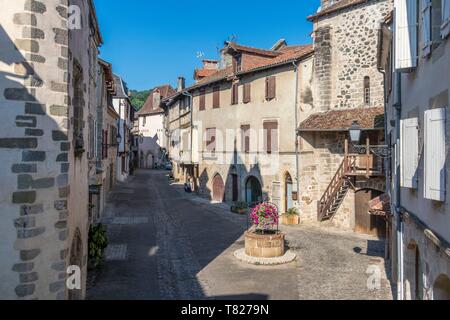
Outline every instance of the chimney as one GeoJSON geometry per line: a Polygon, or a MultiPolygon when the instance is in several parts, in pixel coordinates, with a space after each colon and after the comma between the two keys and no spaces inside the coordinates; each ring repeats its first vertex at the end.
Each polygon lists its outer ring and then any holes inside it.
{"type": "Polygon", "coordinates": [[[153,92],[153,109],[158,109],[160,106],[161,99],[161,95],[159,90],[157,87],[153,92]]]}
{"type": "Polygon", "coordinates": [[[185,88],[185,78],[180,76],[179,78],[178,76],[177,88],[177,92],[180,92],[184,90],[185,88]]]}
{"type": "Polygon", "coordinates": [[[215,60],[210,60],[206,59],[202,61],[203,63],[203,68],[208,70],[213,69],[213,70],[218,69],[219,63],[219,61],[215,60]]]}

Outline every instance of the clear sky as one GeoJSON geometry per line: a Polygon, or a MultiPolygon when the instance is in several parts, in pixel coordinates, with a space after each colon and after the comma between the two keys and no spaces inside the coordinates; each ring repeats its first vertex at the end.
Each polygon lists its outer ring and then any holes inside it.
{"type": "Polygon", "coordinates": [[[101,57],[113,64],[114,72],[122,76],[127,83],[130,89],[142,90],[168,83],[175,87],[177,76],[184,76],[190,85],[193,81],[193,69],[202,65],[199,53],[204,54],[203,58],[218,59],[218,49],[223,48],[223,42],[234,35],[240,44],[269,49],[279,38],[285,38],[289,44],[302,44],[311,43],[312,24],[306,20],[307,15],[315,13],[321,0],[282,0],[268,1],[264,0],[216,1],[197,0],[191,1],[174,0],[170,1],[136,0],[95,0],[101,32],[105,42],[101,49],[101,57]]]}

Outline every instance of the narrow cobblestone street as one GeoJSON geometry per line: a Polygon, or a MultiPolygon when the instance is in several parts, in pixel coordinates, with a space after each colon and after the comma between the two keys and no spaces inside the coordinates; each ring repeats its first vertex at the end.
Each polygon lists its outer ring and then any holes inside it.
{"type": "Polygon", "coordinates": [[[288,245],[297,253],[297,261],[286,265],[269,267],[249,265],[234,259],[233,252],[244,245],[243,233],[246,228],[246,217],[232,214],[226,205],[211,203],[192,194],[185,193],[180,185],[170,185],[165,171],[138,171],[128,181],[115,189],[107,206],[104,222],[107,226],[110,244],[105,253],[105,261],[102,267],[89,275],[87,299],[392,299],[390,284],[386,279],[383,255],[384,242],[364,236],[305,225],[281,228],[287,235],[288,245]],[[380,267],[382,276],[381,289],[370,291],[367,287],[367,268],[372,265],[380,267]]]}

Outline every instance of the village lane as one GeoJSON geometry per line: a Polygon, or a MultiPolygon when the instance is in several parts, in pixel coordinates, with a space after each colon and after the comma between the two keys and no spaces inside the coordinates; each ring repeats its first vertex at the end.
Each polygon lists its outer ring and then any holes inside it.
{"type": "Polygon", "coordinates": [[[383,247],[385,242],[351,233],[335,232],[312,226],[284,227],[289,245],[298,255],[297,261],[289,264],[269,267],[246,264],[235,259],[232,252],[244,246],[243,233],[247,226],[245,217],[231,213],[227,205],[212,203],[193,194],[185,193],[181,185],[170,185],[166,171],[138,170],[127,182],[116,187],[106,208],[106,215],[103,221],[107,226],[110,244],[105,253],[105,262],[99,270],[89,273],[87,299],[311,299],[392,299],[391,289],[384,270],[383,247]],[[367,288],[367,280],[369,276],[366,272],[370,265],[380,269],[382,277],[380,289],[371,290],[367,288]]]}

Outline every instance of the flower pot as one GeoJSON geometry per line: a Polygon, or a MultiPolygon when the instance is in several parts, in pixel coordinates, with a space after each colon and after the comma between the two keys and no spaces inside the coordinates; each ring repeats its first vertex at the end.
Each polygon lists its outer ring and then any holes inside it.
{"type": "Polygon", "coordinates": [[[233,206],[232,205],[231,210],[234,214],[235,213],[243,215],[246,214],[248,209],[244,208],[240,208],[233,206]]]}
{"type": "Polygon", "coordinates": [[[247,231],[245,234],[245,252],[248,256],[270,258],[283,256],[285,253],[285,249],[284,245],[285,241],[285,236],[283,233],[269,234],[257,234],[253,231],[247,231]]]}
{"type": "Polygon", "coordinates": [[[300,220],[298,215],[283,215],[282,214],[281,219],[282,224],[287,225],[298,225],[300,220]]]}

